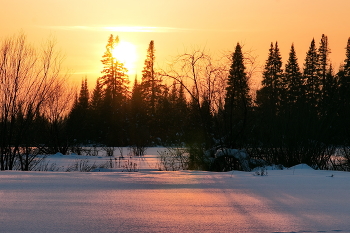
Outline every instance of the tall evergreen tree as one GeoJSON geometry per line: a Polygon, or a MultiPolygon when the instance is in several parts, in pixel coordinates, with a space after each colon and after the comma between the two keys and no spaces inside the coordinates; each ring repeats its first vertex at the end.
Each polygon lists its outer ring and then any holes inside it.
{"type": "Polygon", "coordinates": [[[150,133],[150,137],[158,137],[161,133],[159,127],[160,115],[164,113],[160,112],[157,112],[158,106],[160,102],[164,103],[168,101],[163,98],[165,88],[162,84],[162,80],[160,76],[156,74],[155,67],[155,52],[154,41],[150,41],[149,46],[147,52],[147,56],[145,60],[144,67],[142,74],[142,80],[141,85],[142,93],[142,97],[149,120],[148,124],[149,124],[151,132],[150,133]]]}
{"type": "Polygon", "coordinates": [[[284,104],[283,109],[288,109],[292,106],[297,104],[297,102],[302,101],[303,101],[302,98],[304,94],[302,91],[304,83],[304,80],[301,72],[299,66],[298,61],[294,47],[294,44],[292,44],[291,47],[288,60],[285,66],[285,69],[283,77],[282,85],[285,91],[285,95],[282,98],[283,106],[284,104]]]}
{"type": "Polygon", "coordinates": [[[81,84],[80,92],[78,96],[76,96],[74,104],[68,117],[67,124],[67,129],[69,136],[73,139],[73,143],[87,143],[89,139],[90,133],[90,128],[89,123],[90,125],[89,117],[90,113],[89,102],[89,93],[87,81],[85,77],[81,84]]]}
{"type": "Polygon", "coordinates": [[[338,81],[334,74],[333,68],[332,64],[330,64],[328,69],[326,75],[323,87],[323,103],[324,111],[326,111],[322,114],[326,115],[333,114],[336,109],[339,108],[339,102],[337,101],[338,97],[338,89],[337,91],[338,85],[338,81]],[[332,113],[329,112],[333,109],[332,113]]]}
{"type": "Polygon", "coordinates": [[[188,107],[187,100],[185,95],[185,91],[183,85],[180,85],[178,92],[177,98],[175,104],[175,110],[177,117],[176,117],[178,122],[177,125],[179,126],[178,129],[177,133],[180,137],[181,140],[182,138],[182,143],[185,139],[186,135],[185,136],[186,130],[187,120],[186,116],[188,116],[188,107]]]}
{"type": "Polygon", "coordinates": [[[146,57],[144,68],[142,72],[142,84],[141,82],[142,87],[143,97],[149,109],[149,115],[154,115],[156,111],[156,105],[160,96],[162,95],[162,81],[160,77],[156,75],[155,68],[155,52],[154,41],[152,40],[149,44],[149,46],[147,52],[147,59],[146,57]]]}
{"type": "Polygon", "coordinates": [[[173,113],[172,102],[170,97],[169,90],[168,88],[164,88],[164,90],[161,96],[159,96],[157,103],[157,110],[155,116],[152,116],[150,122],[149,120],[149,124],[151,128],[151,136],[153,136],[151,139],[154,143],[171,144],[171,136],[173,132],[172,128],[175,127],[173,120],[172,122],[173,117],[173,113]]]}
{"type": "Polygon", "coordinates": [[[128,83],[129,83],[127,74],[127,70],[124,65],[124,64],[117,60],[113,55],[113,51],[119,43],[119,36],[114,37],[111,33],[106,46],[106,50],[101,61],[104,67],[101,73],[103,74],[100,79],[101,83],[105,86],[105,95],[109,95],[114,104],[119,104],[123,101],[125,102],[128,91],[128,83]]]}
{"type": "Polygon", "coordinates": [[[344,132],[341,134],[344,135],[343,139],[345,143],[350,144],[350,124],[349,120],[350,116],[350,65],[350,38],[349,36],[347,43],[344,63],[341,69],[338,73],[339,83],[339,103],[341,103],[341,105],[338,111],[340,116],[340,121],[341,123],[339,124],[340,132],[344,132]]]}
{"type": "Polygon", "coordinates": [[[305,59],[303,74],[306,83],[305,84],[306,102],[312,109],[316,108],[320,99],[320,94],[321,82],[319,78],[319,74],[318,69],[319,66],[317,48],[316,50],[315,40],[313,39],[311,43],[305,59]]]}
{"type": "Polygon", "coordinates": [[[106,124],[103,112],[103,91],[102,87],[101,80],[102,79],[98,78],[95,85],[90,102],[90,108],[91,116],[90,114],[91,124],[90,123],[91,131],[91,140],[95,143],[102,143],[104,140],[106,134],[104,125],[106,124]]]}
{"type": "Polygon", "coordinates": [[[285,94],[285,90],[283,84],[283,80],[282,59],[279,50],[278,44],[276,41],[275,46],[271,43],[268,56],[263,73],[262,88],[257,91],[256,101],[257,107],[256,111],[254,112],[255,116],[255,123],[257,126],[254,133],[255,139],[255,143],[269,147],[277,147],[280,145],[281,131],[281,116],[283,112],[281,108],[281,104],[282,98],[285,94]]]}
{"type": "Polygon", "coordinates": [[[127,139],[125,136],[126,134],[126,105],[128,97],[128,86],[129,82],[127,74],[126,75],[127,70],[124,65],[113,56],[113,52],[119,42],[119,37],[117,36],[110,35],[106,46],[106,50],[101,61],[104,66],[100,80],[103,92],[103,106],[101,110],[104,116],[104,120],[105,124],[103,128],[106,138],[104,143],[112,146],[125,144],[127,139]]]}
{"type": "Polygon", "coordinates": [[[318,72],[319,78],[321,81],[323,95],[324,93],[323,87],[326,85],[326,79],[329,69],[329,58],[330,50],[328,44],[328,38],[326,35],[322,34],[322,35],[319,48],[318,51],[318,72]]]}
{"type": "Polygon", "coordinates": [[[227,146],[230,146],[234,148],[243,147],[242,142],[244,139],[245,130],[247,126],[248,113],[250,109],[252,100],[249,91],[248,79],[247,75],[245,71],[244,59],[240,44],[238,42],[232,57],[232,62],[229,73],[226,91],[225,105],[224,110],[225,122],[227,122],[227,146]]]}
{"type": "Polygon", "coordinates": [[[134,86],[133,86],[131,98],[130,114],[128,118],[130,122],[129,130],[130,138],[130,143],[135,146],[139,147],[143,147],[150,143],[149,138],[149,130],[148,119],[146,111],[142,97],[142,91],[141,86],[138,82],[136,75],[135,77],[134,86]]]}
{"type": "MultiPolygon", "coordinates": [[[[305,119],[308,119],[307,131],[308,138],[318,142],[328,143],[334,135],[332,128],[335,117],[336,107],[334,103],[336,96],[335,88],[337,84],[329,60],[329,56],[330,50],[328,46],[328,38],[323,34],[321,39],[319,48],[317,50],[315,43],[315,39],[312,40],[305,59],[303,76],[304,74],[305,82],[305,92],[307,111],[305,114],[305,119]]],[[[314,145],[310,144],[308,145],[311,147],[314,145]]]]}
{"type": "Polygon", "coordinates": [[[346,59],[343,61],[345,62],[344,66],[343,70],[344,69],[345,76],[350,77],[350,38],[349,36],[346,48],[346,59]]]}
{"type": "Polygon", "coordinates": [[[99,110],[101,107],[103,99],[102,87],[101,82],[99,77],[96,81],[96,84],[94,89],[92,93],[91,101],[90,106],[93,111],[99,111],[99,110]]]}
{"type": "Polygon", "coordinates": [[[79,97],[78,102],[80,106],[84,109],[88,109],[89,107],[89,91],[88,87],[87,78],[85,78],[82,82],[79,97]]]}
{"type": "Polygon", "coordinates": [[[268,111],[271,116],[277,116],[280,105],[281,99],[281,95],[283,91],[282,80],[283,75],[282,64],[282,60],[277,41],[273,47],[273,43],[271,43],[269,51],[268,59],[267,59],[263,73],[262,87],[257,93],[257,102],[261,110],[267,113],[268,111]]]}
{"type": "MultiPolygon", "coordinates": [[[[168,128],[166,137],[168,140],[178,144],[185,141],[185,135],[186,127],[185,125],[188,114],[187,109],[187,104],[186,100],[183,86],[178,83],[179,82],[174,81],[170,89],[169,101],[167,101],[168,107],[167,112],[160,113],[167,116],[166,118],[160,117],[168,122],[168,128]]],[[[162,107],[165,111],[164,105],[162,107]]]]}
{"type": "Polygon", "coordinates": [[[350,63],[350,38],[349,36],[347,43],[345,56],[346,56],[344,63],[340,70],[338,74],[339,80],[339,91],[340,99],[343,104],[344,108],[348,108],[350,109],[350,63]]]}

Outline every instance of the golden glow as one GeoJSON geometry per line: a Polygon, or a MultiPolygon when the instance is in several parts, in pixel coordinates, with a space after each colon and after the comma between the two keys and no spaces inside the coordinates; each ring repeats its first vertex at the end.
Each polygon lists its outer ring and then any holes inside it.
{"type": "Polygon", "coordinates": [[[103,27],[103,30],[107,31],[120,32],[152,32],[157,31],[157,27],[152,27],[134,26],[110,26],[106,27],[103,27]]]}
{"type": "Polygon", "coordinates": [[[138,56],[137,55],[136,46],[133,44],[129,42],[125,41],[120,41],[117,46],[113,49],[112,54],[114,58],[115,58],[120,62],[124,64],[124,65],[128,70],[128,74],[135,74],[136,72],[135,68],[136,66],[137,58],[138,56]]]}
{"type": "MultiPolygon", "coordinates": [[[[345,58],[345,48],[349,34],[349,26],[345,23],[350,21],[350,0],[329,1],[307,0],[285,1],[281,0],[249,1],[232,1],[222,0],[217,2],[198,0],[186,1],[186,7],[176,1],[153,0],[151,5],[144,1],[137,1],[137,7],[130,1],[86,1],[83,5],[77,0],[69,0],[51,1],[54,5],[44,0],[37,0],[21,1],[6,1],[6,10],[0,13],[0,22],[5,22],[0,25],[1,37],[10,36],[22,29],[30,41],[41,43],[52,33],[57,39],[58,44],[66,56],[65,64],[69,70],[76,71],[72,78],[80,85],[82,75],[87,75],[90,84],[95,86],[95,79],[101,75],[101,59],[108,36],[112,34],[133,43],[137,46],[137,61],[135,69],[140,77],[149,42],[154,39],[156,51],[156,61],[158,68],[167,69],[167,63],[172,61],[175,56],[191,51],[193,47],[201,49],[205,47],[220,58],[223,52],[233,51],[237,42],[244,46],[243,51],[257,58],[256,63],[258,69],[263,66],[267,58],[270,43],[278,41],[284,65],[289,55],[290,46],[293,42],[301,67],[313,37],[318,45],[321,35],[325,33],[328,37],[331,50],[330,58],[336,71],[345,58]],[[68,4],[71,10],[67,10],[68,4]]],[[[252,80],[259,85],[260,81],[252,80]]]]}
{"type": "Polygon", "coordinates": [[[61,26],[43,26],[39,25],[35,27],[53,30],[78,31],[76,30],[85,31],[106,32],[112,32],[116,33],[120,32],[125,33],[131,33],[133,32],[142,33],[159,32],[157,33],[166,32],[182,32],[192,30],[197,30],[195,29],[182,28],[168,27],[162,27],[140,26],[95,26],[83,25],[61,26]]]}

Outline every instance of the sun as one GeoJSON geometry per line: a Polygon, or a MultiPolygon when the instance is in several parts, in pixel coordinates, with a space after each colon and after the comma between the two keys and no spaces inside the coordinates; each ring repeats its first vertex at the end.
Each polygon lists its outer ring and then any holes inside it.
{"type": "Polygon", "coordinates": [[[124,64],[124,65],[128,70],[128,74],[135,74],[136,72],[137,53],[136,46],[133,44],[129,42],[125,41],[120,41],[113,50],[112,52],[112,56],[120,62],[124,64]]]}

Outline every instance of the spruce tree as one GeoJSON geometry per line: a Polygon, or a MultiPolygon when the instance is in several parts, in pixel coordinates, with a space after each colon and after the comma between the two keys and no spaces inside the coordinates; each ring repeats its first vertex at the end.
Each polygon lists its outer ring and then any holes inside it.
{"type": "Polygon", "coordinates": [[[346,58],[342,67],[338,74],[339,80],[339,90],[340,100],[343,104],[345,109],[346,108],[350,108],[350,91],[349,93],[350,87],[350,38],[349,36],[347,43],[345,57],[346,55],[346,58]]]}
{"type": "Polygon", "coordinates": [[[292,106],[298,105],[297,104],[297,102],[303,101],[302,97],[304,95],[302,91],[304,83],[303,77],[299,67],[298,61],[295,50],[294,45],[292,43],[291,47],[288,60],[285,66],[285,69],[283,77],[282,85],[285,91],[285,95],[283,97],[282,95],[283,109],[287,110],[292,106]]]}
{"type": "Polygon", "coordinates": [[[95,143],[99,144],[104,142],[104,139],[107,132],[104,126],[106,122],[103,112],[103,91],[102,87],[101,80],[99,77],[96,81],[96,83],[92,93],[92,96],[90,102],[90,108],[91,116],[90,114],[91,124],[91,140],[95,143]]]}
{"type": "Polygon", "coordinates": [[[101,82],[99,77],[96,81],[96,84],[92,94],[91,101],[91,102],[90,106],[93,111],[99,111],[100,107],[101,108],[103,96],[102,89],[102,87],[101,82]]]}
{"type": "Polygon", "coordinates": [[[323,87],[327,84],[325,84],[328,71],[329,67],[329,56],[330,50],[328,44],[328,37],[323,34],[322,35],[319,48],[318,51],[318,72],[319,78],[321,81],[323,95],[324,94],[323,87]]]}
{"type": "Polygon", "coordinates": [[[269,51],[268,59],[267,59],[263,73],[262,87],[257,93],[257,103],[262,111],[269,114],[269,115],[274,116],[278,115],[279,110],[281,102],[281,96],[284,90],[282,84],[283,75],[282,64],[282,60],[278,46],[278,43],[276,42],[274,47],[272,42],[269,51]]]}
{"type": "Polygon", "coordinates": [[[256,143],[269,147],[278,147],[280,143],[281,133],[281,125],[280,121],[282,113],[281,104],[282,98],[285,94],[285,90],[283,84],[283,78],[282,61],[277,41],[274,46],[271,42],[268,56],[263,73],[262,88],[257,91],[257,99],[256,97],[257,110],[255,113],[255,124],[258,126],[252,136],[256,136],[256,143]]]}
{"type": "Polygon", "coordinates": [[[131,98],[130,115],[128,116],[129,122],[129,127],[130,141],[131,145],[138,147],[143,147],[150,143],[149,138],[149,131],[148,118],[146,112],[145,106],[142,97],[142,93],[141,86],[138,82],[136,75],[135,77],[134,86],[133,86],[131,98]]]}
{"type": "Polygon", "coordinates": [[[180,140],[182,140],[182,143],[185,139],[185,134],[187,122],[188,110],[188,105],[183,85],[180,85],[177,98],[175,105],[175,110],[177,114],[178,124],[178,130],[177,132],[179,136],[180,134],[180,140]]]}
{"type": "Polygon", "coordinates": [[[244,59],[240,44],[238,42],[232,57],[232,63],[230,69],[227,83],[226,92],[224,112],[225,122],[227,122],[227,138],[226,143],[231,147],[241,147],[244,139],[245,130],[247,126],[248,113],[250,109],[251,105],[251,97],[249,93],[248,77],[245,71],[244,59]]]}
{"type": "Polygon", "coordinates": [[[176,80],[174,80],[172,85],[171,86],[170,97],[169,97],[171,102],[172,102],[173,105],[175,105],[177,101],[178,96],[176,95],[178,95],[178,91],[177,84],[176,80]]]}
{"type": "Polygon", "coordinates": [[[111,100],[113,105],[120,105],[123,100],[125,102],[128,91],[128,85],[129,83],[127,74],[127,70],[124,65],[124,64],[117,60],[113,55],[113,51],[119,43],[119,36],[114,37],[111,33],[106,46],[106,50],[101,61],[104,67],[101,73],[103,74],[100,79],[101,83],[104,86],[106,94],[110,95],[111,100]]]}
{"type": "Polygon", "coordinates": [[[113,51],[119,43],[119,37],[117,36],[110,35],[106,46],[106,50],[101,61],[104,67],[102,71],[103,75],[99,78],[102,85],[103,95],[103,106],[101,110],[104,117],[104,123],[103,130],[105,133],[105,144],[112,146],[121,145],[125,145],[127,138],[124,137],[126,132],[126,105],[128,98],[128,86],[129,82],[127,74],[127,70],[124,65],[113,56],[113,51]]]}
{"type": "Polygon", "coordinates": [[[157,98],[157,109],[155,114],[149,122],[151,134],[151,140],[155,143],[169,144],[170,145],[172,143],[171,138],[172,140],[171,136],[173,132],[172,128],[176,127],[173,121],[173,108],[172,103],[169,92],[169,89],[166,87],[162,93],[162,95],[157,98]]]}
{"type": "Polygon", "coordinates": [[[72,140],[72,144],[76,144],[87,143],[89,139],[90,131],[90,119],[89,92],[86,78],[82,81],[79,95],[75,97],[75,101],[67,120],[67,129],[69,136],[72,140]]]}
{"type": "Polygon", "coordinates": [[[330,110],[336,110],[339,106],[339,102],[337,101],[338,97],[337,94],[338,82],[334,74],[333,68],[332,64],[330,64],[328,69],[326,75],[323,87],[323,105],[325,112],[322,113],[325,115],[333,114],[334,112],[331,113],[330,110]]]}
{"type": "Polygon", "coordinates": [[[346,59],[343,61],[345,62],[344,66],[343,70],[344,69],[345,76],[350,77],[350,38],[349,36],[346,48],[346,59]]]}
{"type": "Polygon", "coordinates": [[[142,84],[141,82],[142,87],[143,97],[145,101],[145,104],[147,104],[149,115],[154,115],[156,111],[156,105],[160,96],[162,95],[162,81],[155,71],[155,52],[154,41],[151,41],[148,48],[147,53],[147,58],[145,59],[144,68],[142,72],[142,84]]]}
{"type": "Polygon", "coordinates": [[[79,97],[78,102],[80,106],[84,109],[88,109],[89,107],[89,93],[87,79],[86,77],[82,82],[79,97]]]}
{"type": "Polygon", "coordinates": [[[344,63],[337,75],[339,79],[339,89],[338,93],[340,106],[339,105],[338,113],[340,117],[339,124],[338,129],[339,127],[339,133],[340,131],[342,136],[343,135],[342,139],[348,146],[350,143],[350,123],[349,121],[350,115],[350,63],[350,36],[347,41],[345,57],[344,63]]]}
{"type": "Polygon", "coordinates": [[[321,82],[319,78],[319,68],[318,55],[315,43],[315,42],[314,38],[311,43],[305,59],[303,74],[306,83],[305,84],[306,102],[309,106],[312,110],[313,109],[317,108],[320,98],[321,82]]]}
{"type": "Polygon", "coordinates": [[[147,52],[147,56],[145,60],[144,67],[142,74],[141,90],[142,94],[143,104],[144,104],[149,121],[148,124],[151,130],[150,135],[151,138],[158,137],[161,133],[159,127],[159,123],[162,112],[157,111],[158,109],[158,105],[161,101],[163,103],[168,101],[163,98],[164,93],[165,89],[164,85],[162,85],[162,80],[160,76],[156,73],[155,68],[155,50],[154,41],[150,41],[149,46],[147,52]]]}
{"type": "Polygon", "coordinates": [[[274,89],[276,89],[276,93],[277,107],[280,108],[282,96],[285,91],[284,87],[282,83],[283,75],[282,62],[282,58],[279,49],[277,41],[275,44],[274,53],[274,62],[273,71],[272,73],[274,77],[274,89]]]}
{"type": "MultiPolygon", "coordinates": [[[[180,114],[180,116],[186,116],[187,112],[187,102],[183,85],[180,85],[176,102],[176,108],[177,110],[180,114]]],[[[184,119],[185,118],[181,119],[183,121],[184,119]]]]}

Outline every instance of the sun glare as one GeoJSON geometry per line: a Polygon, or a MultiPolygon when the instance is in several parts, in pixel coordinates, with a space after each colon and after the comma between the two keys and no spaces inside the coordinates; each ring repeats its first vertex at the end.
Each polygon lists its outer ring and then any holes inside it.
{"type": "Polygon", "coordinates": [[[136,46],[133,44],[129,42],[125,41],[120,41],[117,46],[113,49],[112,53],[113,57],[117,59],[120,62],[124,64],[124,65],[128,70],[128,74],[135,74],[136,72],[136,67],[137,55],[136,46]]]}

